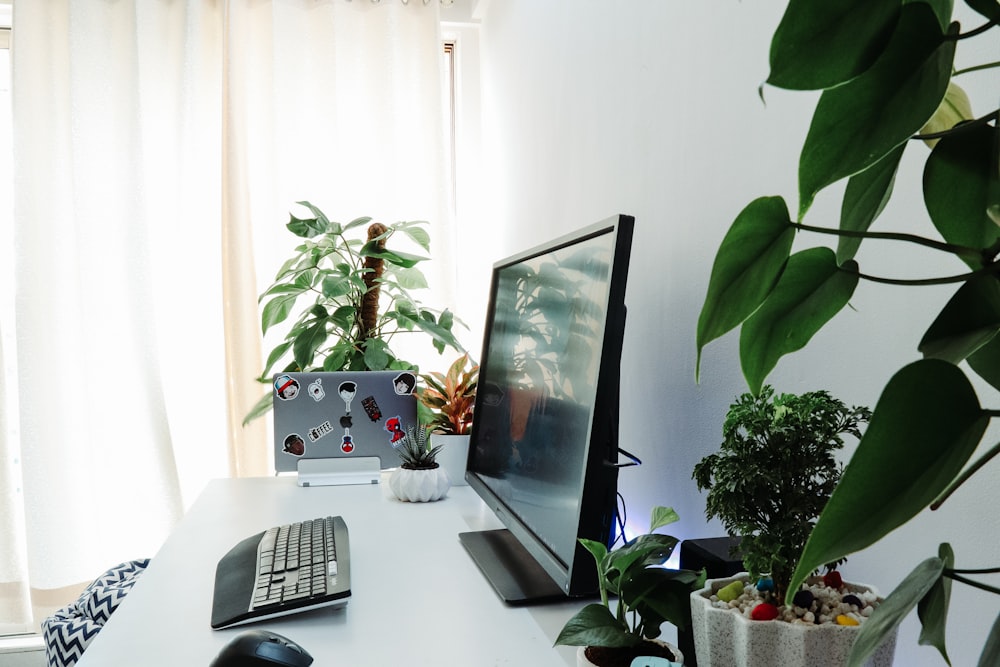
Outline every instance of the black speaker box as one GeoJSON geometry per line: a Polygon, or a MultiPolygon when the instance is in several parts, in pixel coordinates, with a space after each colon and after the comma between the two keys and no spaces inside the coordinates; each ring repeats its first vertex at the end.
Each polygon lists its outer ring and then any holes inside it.
{"type": "MultiPolygon", "coordinates": [[[[745,570],[742,560],[738,553],[740,537],[716,537],[681,541],[680,548],[679,565],[681,569],[698,570],[705,568],[708,579],[729,577],[745,570]]],[[[678,645],[685,658],[685,667],[697,667],[693,635],[690,630],[684,631],[678,628],[678,645]]],[[[691,620],[689,608],[687,618],[689,628],[691,620]]]]}

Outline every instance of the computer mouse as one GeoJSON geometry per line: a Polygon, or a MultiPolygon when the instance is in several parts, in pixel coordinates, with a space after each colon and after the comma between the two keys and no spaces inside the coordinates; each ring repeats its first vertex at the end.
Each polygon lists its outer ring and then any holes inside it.
{"type": "Polygon", "coordinates": [[[243,632],[235,637],[225,646],[211,663],[210,667],[273,667],[277,666],[294,667],[306,667],[312,664],[314,659],[305,649],[289,639],[279,634],[264,630],[256,629],[243,632]]]}

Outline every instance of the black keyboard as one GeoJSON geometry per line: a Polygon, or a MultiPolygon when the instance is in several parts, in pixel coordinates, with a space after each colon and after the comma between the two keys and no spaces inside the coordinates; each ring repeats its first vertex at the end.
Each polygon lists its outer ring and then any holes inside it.
{"type": "Polygon", "coordinates": [[[351,596],[349,540],[346,524],[340,516],[330,516],[274,527],[244,540],[232,548],[217,564],[211,624],[212,628],[222,628],[329,606],[345,605],[351,596]]]}

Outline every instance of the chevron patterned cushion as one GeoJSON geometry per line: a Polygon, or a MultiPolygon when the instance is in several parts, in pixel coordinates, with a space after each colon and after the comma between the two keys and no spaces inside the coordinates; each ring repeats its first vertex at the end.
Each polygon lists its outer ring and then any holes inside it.
{"type": "Polygon", "coordinates": [[[103,626],[149,563],[149,558],[122,563],[107,571],[87,587],[77,600],[61,609],[42,623],[48,667],[70,667],[76,664],[84,651],[103,626]]]}

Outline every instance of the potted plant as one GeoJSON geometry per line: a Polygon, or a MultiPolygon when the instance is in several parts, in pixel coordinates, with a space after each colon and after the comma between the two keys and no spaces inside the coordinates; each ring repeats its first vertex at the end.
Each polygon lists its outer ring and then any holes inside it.
{"type": "Polygon", "coordinates": [[[396,449],[402,464],[390,474],[388,481],[389,488],[397,499],[408,502],[429,502],[439,500],[445,496],[450,487],[450,483],[447,473],[436,461],[436,457],[442,447],[430,447],[427,430],[423,425],[416,427],[409,425],[405,437],[400,439],[396,449]]]}
{"type": "MultiPolygon", "coordinates": [[[[887,381],[866,431],[809,538],[790,583],[794,588],[816,568],[872,545],[929,507],[934,508],[1000,454],[1000,446],[993,446],[976,461],[971,460],[997,408],[984,408],[961,363],[981,378],[994,402],[1000,386],[1000,173],[995,167],[1000,133],[996,109],[977,117],[957,79],[997,63],[955,69],[955,55],[960,46],[995,36],[1000,19],[1000,4],[979,0],[966,0],[967,10],[978,24],[968,29],[952,19],[954,2],[819,3],[791,0],[771,40],[769,84],[789,89],[821,91],[798,162],[798,213],[793,219],[782,197],[761,197],[740,212],[718,249],[697,330],[698,361],[706,344],[734,328],[741,327],[740,359],[750,390],[756,393],[781,357],[802,348],[849,300],[862,279],[900,285],[956,285],[954,295],[938,313],[929,313],[927,329],[916,346],[924,359],[906,364],[887,381]],[[871,230],[896,189],[896,173],[904,153],[922,149],[921,139],[929,148],[922,175],[923,205],[940,238],[871,230]],[[872,239],[945,253],[964,263],[954,274],[898,278],[862,269],[855,258],[861,243],[872,239]],[[846,180],[839,224],[815,225],[804,222],[819,191],[846,180]],[[792,252],[792,241],[799,231],[837,239],[836,250],[823,246],[792,252]]],[[[974,578],[999,569],[958,570],[950,545],[942,543],[937,553],[923,560],[886,599],[856,642],[851,664],[860,664],[915,607],[920,607],[921,643],[933,645],[948,662],[944,631],[952,583],[957,581],[997,595],[1000,590],[974,578]]],[[[995,623],[985,641],[979,664],[1000,664],[1000,623],[995,623]]],[[[998,93],[995,89],[985,102],[994,109],[998,93]]],[[[928,266],[921,256],[909,264],[928,266]]]]}
{"type": "Polygon", "coordinates": [[[641,535],[611,551],[602,543],[585,539],[579,541],[593,556],[596,562],[601,602],[587,605],[568,621],[556,639],[555,645],[578,646],[578,664],[602,667],[629,666],[637,656],[660,657],[677,664],[683,664],[683,657],[677,647],[658,640],[663,622],[670,622],[682,629],[686,627],[686,611],[690,593],[704,583],[705,573],[661,567],[669,558],[678,542],[678,538],[652,532],[679,519],[673,508],[654,507],[652,514],[649,533],[641,535]]]}
{"type": "MultiPolygon", "coordinates": [[[[866,407],[849,407],[825,391],[775,395],[774,389],[766,384],[758,395],[744,393],[730,407],[723,425],[723,441],[718,451],[703,458],[695,467],[693,476],[700,490],[707,490],[706,516],[720,519],[730,535],[742,538],[737,551],[749,575],[710,583],[691,598],[697,662],[705,667],[732,659],[741,666],[796,660],[802,654],[809,665],[839,652],[842,665],[856,638],[857,630],[831,630],[777,629],[754,623],[735,631],[739,622],[772,620],[814,624],[860,625],[878,600],[864,586],[844,585],[835,569],[841,562],[826,563],[828,575],[804,589],[789,589],[789,583],[812,527],[839,481],[842,470],[834,455],[844,446],[844,434],[858,438],[871,413],[866,407]],[[786,634],[781,646],[763,652],[757,633],[769,635],[786,634]],[[788,648],[793,653],[783,659],[778,651],[788,648]],[[721,637],[732,637],[733,645],[727,647],[721,637]],[[817,632],[826,634],[822,642],[815,641],[817,632]],[[810,642],[821,655],[812,656],[810,642]],[[724,610],[724,617],[716,619],[718,609],[724,610]]],[[[893,644],[884,649],[891,664],[893,644]]]]}
{"type": "MultiPolygon", "coordinates": [[[[434,348],[441,354],[447,348],[462,351],[452,331],[456,319],[449,310],[438,311],[424,306],[410,292],[428,286],[418,264],[427,258],[387,247],[389,240],[399,233],[429,252],[430,240],[423,221],[405,221],[386,226],[363,216],[345,224],[332,221],[317,207],[306,201],[297,203],[310,211],[313,217],[299,218],[292,214],[286,228],[303,241],[279,270],[273,284],[261,294],[263,335],[297,313],[283,340],[270,351],[259,381],[269,384],[272,371],[416,370],[416,365],[398,356],[391,348],[392,339],[399,334],[418,332],[428,335],[434,348]],[[355,234],[364,229],[363,239],[355,234]]],[[[272,403],[270,391],[256,404],[244,419],[244,424],[268,411],[272,403]]]]}
{"type": "MultiPolygon", "coordinates": [[[[757,396],[746,392],[729,407],[723,426],[723,440],[718,451],[703,458],[694,468],[693,477],[699,489],[706,492],[706,516],[710,519],[719,517],[730,536],[740,537],[739,555],[754,582],[766,576],[774,583],[766,598],[778,606],[785,604],[785,595],[800,554],[815,522],[842,475],[835,454],[844,446],[843,434],[861,438],[860,428],[870,418],[870,410],[864,407],[849,407],[825,391],[776,395],[772,387],[765,385],[757,396]]],[[[829,569],[835,569],[839,562],[826,564],[829,569]]]]}
{"type": "Polygon", "coordinates": [[[468,455],[469,443],[478,378],[479,367],[466,353],[457,358],[450,366],[446,373],[432,372],[420,376],[425,385],[418,390],[418,420],[431,431],[431,443],[442,447],[438,460],[447,471],[454,486],[463,484],[468,455]]]}

